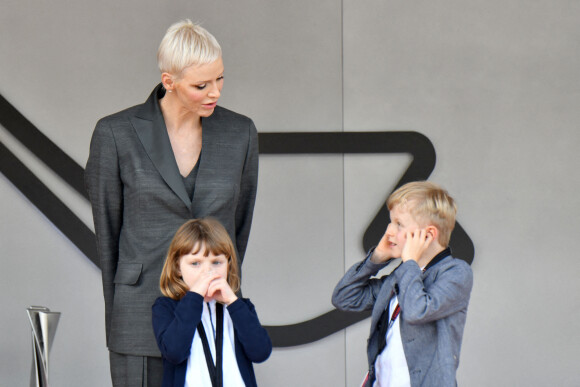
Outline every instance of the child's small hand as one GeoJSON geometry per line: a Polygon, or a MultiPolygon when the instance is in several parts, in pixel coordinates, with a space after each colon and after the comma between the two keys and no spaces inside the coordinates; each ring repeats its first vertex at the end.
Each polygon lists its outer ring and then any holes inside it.
{"type": "Polygon", "coordinates": [[[411,232],[406,232],[406,240],[405,245],[402,252],[402,257],[403,262],[410,260],[418,262],[422,255],[427,249],[433,240],[432,234],[428,233],[426,229],[418,229],[411,232]]]}
{"type": "Polygon", "coordinates": [[[226,305],[230,305],[232,303],[237,300],[237,297],[229,285],[226,279],[222,277],[218,277],[220,278],[215,279],[210,283],[206,294],[206,298],[215,300],[226,305]]]}
{"type": "Polygon", "coordinates": [[[388,240],[387,232],[385,232],[375,249],[371,257],[371,261],[374,263],[382,263],[387,261],[393,257],[394,259],[392,249],[388,240]]]}
{"type": "Polygon", "coordinates": [[[208,272],[200,273],[199,277],[189,290],[193,292],[197,293],[205,297],[211,282],[216,279],[221,277],[219,274],[212,271],[206,271],[208,272]]]}

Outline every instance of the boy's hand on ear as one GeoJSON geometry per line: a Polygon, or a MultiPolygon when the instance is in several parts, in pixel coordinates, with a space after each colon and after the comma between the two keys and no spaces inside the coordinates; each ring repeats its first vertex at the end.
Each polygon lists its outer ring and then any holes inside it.
{"type": "Polygon", "coordinates": [[[371,259],[372,263],[383,263],[393,258],[393,254],[392,249],[389,244],[388,237],[386,231],[385,232],[372,254],[371,259]]]}
{"type": "Polygon", "coordinates": [[[432,235],[425,229],[418,229],[411,232],[406,232],[406,240],[405,245],[402,252],[402,257],[403,262],[411,260],[418,262],[433,240],[432,235]]]}

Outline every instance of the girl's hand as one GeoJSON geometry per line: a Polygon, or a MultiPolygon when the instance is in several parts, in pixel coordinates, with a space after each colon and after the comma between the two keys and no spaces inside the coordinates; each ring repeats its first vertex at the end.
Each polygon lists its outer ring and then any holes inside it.
{"type": "Polygon", "coordinates": [[[385,229],[385,232],[375,249],[371,257],[371,261],[374,263],[382,263],[387,261],[392,258],[394,258],[392,250],[389,243],[387,233],[385,229]]]}
{"type": "Polygon", "coordinates": [[[410,260],[418,262],[422,255],[427,249],[433,240],[431,233],[428,233],[426,229],[418,229],[411,232],[406,232],[406,240],[405,245],[402,252],[402,257],[403,262],[410,260]]]}
{"type": "Polygon", "coordinates": [[[226,305],[230,305],[232,303],[237,300],[237,297],[229,285],[224,277],[219,277],[213,280],[209,285],[206,295],[206,298],[215,300],[226,305]]]}
{"type": "Polygon", "coordinates": [[[189,291],[197,293],[204,297],[207,294],[210,283],[215,279],[220,278],[219,274],[212,271],[208,271],[200,274],[199,278],[195,282],[190,288],[189,291]]]}

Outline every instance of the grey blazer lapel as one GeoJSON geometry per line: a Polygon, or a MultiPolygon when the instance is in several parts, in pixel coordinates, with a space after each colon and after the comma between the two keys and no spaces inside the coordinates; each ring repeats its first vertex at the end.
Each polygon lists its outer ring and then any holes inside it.
{"type": "Polygon", "coordinates": [[[187,193],[173,153],[171,145],[157,99],[157,95],[161,86],[157,86],[152,93],[146,102],[141,107],[134,117],[130,118],[136,132],[149,157],[166,183],[191,211],[191,200],[187,193]]]}
{"type": "Polygon", "coordinates": [[[379,293],[377,297],[377,300],[373,309],[372,317],[371,322],[371,333],[375,330],[379,320],[383,312],[387,307],[394,293],[394,276],[389,276],[383,284],[379,293]]]}
{"type": "Polygon", "coordinates": [[[206,187],[205,181],[209,179],[215,179],[215,167],[220,164],[215,162],[219,160],[219,137],[220,135],[215,113],[208,117],[202,117],[202,149],[200,155],[197,177],[193,195],[192,210],[192,214],[204,214],[203,208],[207,205],[206,201],[210,198],[196,198],[196,193],[199,187],[206,187]]]}

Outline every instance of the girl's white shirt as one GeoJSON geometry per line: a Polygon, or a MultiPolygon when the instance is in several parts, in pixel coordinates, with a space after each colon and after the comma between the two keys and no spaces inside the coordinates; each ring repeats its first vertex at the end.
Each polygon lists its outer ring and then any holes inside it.
{"type": "MultiPolygon", "coordinates": [[[[226,307],[224,305],[224,316],[223,355],[223,387],[244,387],[245,385],[238,367],[235,352],[234,329],[232,320],[226,307]]],[[[192,344],[187,366],[185,383],[184,387],[212,387],[212,385],[201,340],[196,331],[192,344]]],[[[213,300],[208,303],[204,302],[201,320],[206,334],[214,363],[216,357],[215,353],[216,305],[216,301],[213,300]]]]}

